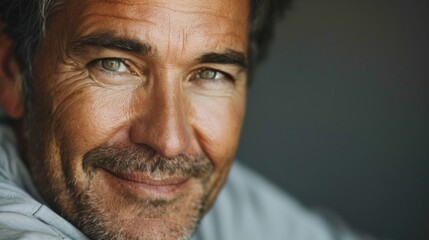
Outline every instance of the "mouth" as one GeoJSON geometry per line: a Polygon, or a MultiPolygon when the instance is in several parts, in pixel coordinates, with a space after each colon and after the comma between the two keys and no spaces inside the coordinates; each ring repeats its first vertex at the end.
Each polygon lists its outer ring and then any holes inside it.
{"type": "Polygon", "coordinates": [[[173,158],[164,158],[151,148],[147,148],[134,146],[128,146],[122,147],[118,145],[112,145],[110,146],[101,146],[91,150],[84,155],[82,161],[82,167],[85,173],[91,178],[97,176],[94,183],[99,183],[98,187],[108,188],[115,196],[131,200],[149,202],[153,200],[156,202],[168,202],[180,198],[185,197],[189,194],[201,191],[201,187],[205,184],[206,179],[210,177],[214,169],[212,162],[209,158],[202,154],[188,156],[184,155],[180,155],[173,158]]]}
{"type": "Polygon", "coordinates": [[[112,172],[102,168],[99,170],[108,183],[119,189],[119,191],[124,191],[138,198],[143,199],[152,199],[165,200],[167,201],[172,200],[178,196],[186,187],[190,181],[190,177],[175,176],[159,177],[149,176],[146,174],[138,172],[123,173],[112,172]]]}

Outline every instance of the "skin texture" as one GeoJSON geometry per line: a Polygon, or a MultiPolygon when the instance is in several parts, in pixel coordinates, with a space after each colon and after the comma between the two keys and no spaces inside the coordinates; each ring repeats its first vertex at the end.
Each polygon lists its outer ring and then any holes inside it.
{"type": "MultiPolygon", "coordinates": [[[[197,222],[211,205],[224,182],[237,147],[245,106],[247,73],[246,64],[249,7],[247,1],[212,0],[136,1],[76,1],[67,2],[48,22],[46,34],[37,50],[33,66],[32,92],[29,111],[25,116],[28,139],[28,153],[26,159],[38,187],[48,204],[92,238],[99,239],[185,239],[190,236],[197,222]]],[[[17,110],[7,112],[17,118],[22,112],[21,96],[12,96],[6,101],[20,106],[17,110]]],[[[5,91],[11,94],[12,86],[5,91]]]]}

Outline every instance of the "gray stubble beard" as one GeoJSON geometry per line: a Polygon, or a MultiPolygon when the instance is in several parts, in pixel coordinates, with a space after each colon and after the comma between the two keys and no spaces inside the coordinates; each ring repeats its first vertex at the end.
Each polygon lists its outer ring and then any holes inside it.
{"type": "MultiPolygon", "coordinates": [[[[75,206],[78,211],[71,217],[76,226],[85,234],[90,238],[104,240],[110,239],[119,240],[131,239],[152,240],[186,240],[190,238],[197,227],[201,218],[206,210],[204,206],[207,206],[208,184],[210,176],[213,170],[212,164],[208,158],[203,156],[188,159],[183,156],[177,159],[164,159],[153,153],[144,152],[140,155],[135,148],[129,151],[118,148],[102,147],[101,153],[99,148],[92,151],[83,159],[84,168],[92,179],[94,172],[88,161],[92,161],[96,166],[105,165],[111,170],[143,171],[148,174],[155,173],[167,175],[182,174],[191,174],[202,179],[202,189],[200,194],[198,194],[188,211],[186,217],[187,221],[183,224],[163,221],[160,221],[161,226],[154,227],[153,224],[149,229],[145,229],[145,234],[136,236],[133,235],[123,226],[139,219],[138,217],[127,221],[115,218],[115,214],[106,209],[101,206],[101,196],[95,194],[91,188],[90,181],[83,191],[78,191],[73,185],[73,181],[69,181],[69,190],[73,195],[76,201],[75,206]],[[134,158],[150,158],[143,161],[137,160],[134,158]],[[102,149],[107,148],[106,152],[102,149]],[[141,162],[136,164],[137,161],[141,162]]],[[[157,199],[135,199],[130,196],[123,196],[121,201],[125,201],[126,205],[133,206],[135,212],[134,216],[147,216],[146,221],[157,221],[157,217],[165,216],[172,211],[180,212],[180,199],[187,197],[182,195],[176,199],[169,201],[165,201],[157,199]]],[[[144,222],[140,224],[144,228],[144,222]]]]}
{"type": "MultiPolygon", "coordinates": [[[[92,239],[109,240],[126,240],[130,239],[149,240],[185,240],[190,239],[202,216],[204,203],[201,201],[189,210],[192,215],[184,227],[178,224],[174,225],[164,226],[169,231],[165,231],[161,234],[153,229],[146,229],[144,236],[134,236],[121,226],[127,223],[115,222],[115,219],[109,219],[111,214],[105,210],[98,208],[97,199],[89,198],[86,193],[79,199],[79,205],[81,210],[77,213],[78,228],[82,230],[82,232],[92,239]]],[[[152,202],[149,200],[144,204],[141,203],[142,207],[140,209],[136,209],[138,215],[142,214],[147,208],[151,208],[151,211],[155,211],[154,215],[161,214],[169,208],[166,203],[152,202]]]]}

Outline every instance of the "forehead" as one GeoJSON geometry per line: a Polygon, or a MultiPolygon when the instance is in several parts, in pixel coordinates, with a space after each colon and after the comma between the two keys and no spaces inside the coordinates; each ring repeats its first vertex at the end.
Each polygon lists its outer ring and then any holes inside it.
{"type": "Polygon", "coordinates": [[[245,51],[247,40],[249,5],[248,0],[124,0],[88,0],[78,0],[76,1],[67,1],[63,10],[53,17],[53,21],[59,31],[67,29],[64,33],[66,40],[72,40],[89,34],[109,32],[118,35],[142,40],[158,47],[160,51],[174,49],[182,51],[191,51],[196,48],[206,48],[223,50],[224,47],[245,51]]]}

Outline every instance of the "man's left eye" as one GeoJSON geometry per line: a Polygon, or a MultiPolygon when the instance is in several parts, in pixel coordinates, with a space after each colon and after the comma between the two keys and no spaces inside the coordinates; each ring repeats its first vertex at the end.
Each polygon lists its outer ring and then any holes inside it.
{"type": "Polygon", "coordinates": [[[220,71],[209,68],[203,68],[199,70],[198,70],[194,77],[194,78],[198,79],[207,80],[218,80],[222,79],[226,80],[230,79],[230,76],[220,71]]]}
{"type": "Polygon", "coordinates": [[[212,80],[216,78],[219,72],[215,70],[211,69],[201,69],[201,70],[197,72],[196,77],[202,79],[212,80]]]}
{"type": "Polygon", "coordinates": [[[124,63],[122,59],[112,58],[108,58],[104,59],[101,59],[99,63],[103,69],[108,71],[115,72],[128,72],[128,68],[126,64],[124,63]]]}

